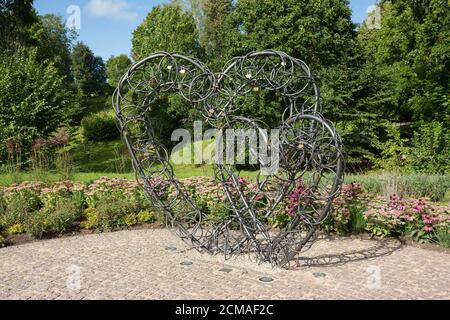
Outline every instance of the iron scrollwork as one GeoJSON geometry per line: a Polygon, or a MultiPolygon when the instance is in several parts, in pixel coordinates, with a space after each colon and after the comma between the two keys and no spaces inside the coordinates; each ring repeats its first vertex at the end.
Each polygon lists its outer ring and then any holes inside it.
{"type": "Polygon", "coordinates": [[[122,78],[114,94],[113,102],[122,136],[131,156],[137,178],[151,203],[165,214],[168,226],[175,230],[181,238],[189,242],[199,251],[228,256],[239,253],[246,252],[259,260],[283,267],[288,267],[314,239],[317,228],[329,215],[334,198],[339,193],[343,178],[343,161],[341,141],[333,126],[321,114],[320,93],[313,74],[306,63],[279,51],[266,50],[235,58],[228,62],[221,73],[214,74],[201,61],[175,53],[158,52],[134,64],[122,78]],[[160,105],[162,98],[171,94],[178,96],[198,112],[211,127],[223,132],[229,129],[252,130],[269,145],[268,157],[257,155],[259,166],[268,166],[271,153],[278,155],[277,170],[268,174],[261,171],[252,183],[242,177],[234,164],[228,164],[223,161],[214,161],[214,181],[219,186],[216,200],[225,203],[228,214],[212,219],[196,202],[189,189],[176,177],[169,153],[157,131],[157,120],[150,117],[149,113],[160,105]],[[283,107],[281,119],[275,119],[273,128],[261,121],[243,116],[241,110],[251,96],[260,92],[269,92],[283,107]],[[274,129],[278,131],[277,149],[270,149],[274,138],[267,133],[274,129]],[[282,225],[273,222],[281,216],[286,218],[282,225]]]}

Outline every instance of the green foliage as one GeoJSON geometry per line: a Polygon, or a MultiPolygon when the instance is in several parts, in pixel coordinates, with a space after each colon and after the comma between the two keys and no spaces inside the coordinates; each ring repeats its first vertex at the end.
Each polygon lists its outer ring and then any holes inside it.
{"type": "Polygon", "coordinates": [[[435,235],[437,243],[442,246],[448,248],[450,248],[450,232],[449,228],[441,227],[435,231],[435,235]]]}
{"type": "Polygon", "coordinates": [[[32,140],[40,136],[47,136],[67,120],[67,114],[70,108],[70,98],[65,90],[62,77],[58,75],[58,70],[51,64],[42,64],[37,61],[35,53],[21,53],[13,55],[0,54],[0,139],[3,148],[3,141],[10,137],[17,137],[23,146],[29,146],[32,140]]]}
{"type": "Polygon", "coordinates": [[[209,213],[207,217],[207,220],[212,223],[218,223],[227,219],[230,215],[229,209],[227,208],[223,202],[212,201],[208,201],[207,204],[207,208],[209,213]]]}
{"type": "Polygon", "coordinates": [[[449,25],[450,19],[449,15],[444,13],[448,10],[448,3],[444,0],[437,0],[413,1],[402,0],[398,1],[381,1],[381,29],[371,29],[363,25],[359,33],[365,45],[364,50],[367,60],[371,61],[375,72],[388,74],[388,90],[397,102],[394,111],[399,114],[401,121],[442,119],[448,122],[449,112],[448,104],[449,88],[449,79],[448,70],[450,63],[449,47],[446,40],[450,35],[449,25]]]}
{"type": "Polygon", "coordinates": [[[335,232],[341,235],[345,235],[351,233],[359,233],[364,232],[366,225],[366,221],[364,217],[364,213],[367,208],[368,198],[366,194],[363,191],[362,185],[356,182],[351,182],[353,183],[343,185],[341,194],[334,200],[333,209],[328,217],[320,227],[327,232],[335,232]]]}
{"type": "Polygon", "coordinates": [[[127,71],[130,66],[131,66],[132,62],[128,56],[123,54],[121,55],[109,58],[106,63],[106,71],[108,80],[108,84],[114,88],[118,85],[120,79],[127,71]]]}
{"type": "Polygon", "coordinates": [[[26,233],[38,239],[42,238],[45,233],[46,233],[48,229],[47,224],[45,219],[45,215],[43,210],[38,210],[29,215],[25,221],[24,222],[24,226],[26,233]]]}
{"type": "Polygon", "coordinates": [[[416,172],[435,173],[441,173],[450,172],[450,129],[439,122],[436,121],[422,124],[414,134],[414,138],[412,140],[413,146],[411,150],[411,165],[416,172]]]}
{"type": "Polygon", "coordinates": [[[122,218],[120,222],[120,225],[123,225],[129,227],[137,224],[138,222],[137,218],[135,213],[129,213],[122,218]]]}
{"type": "Polygon", "coordinates": [[[359,52],[362,45],[359,40],[355,45],[355,55],[347,61],[343,61],[327,68],[321,72],[321,88],[322,102],[325,116],[334,122],[343,142],[348,170],[366,170],[373,165],[370,160],[379,156],[379,151],[373,145],[373,141],[386,142],[386,128],[392,119],[396,119],[398,115],[394,112],[396,103],[395,96],[389,90],[388,82],[384,73],[375,72],[370,61],[364,61],[359,52]]]}
{"type": "Polygon", "coordinates": [[[179,4],[170,4],[168,5],[162,5],[154,7],[140,26],[133,32],[132,45],[133,58],[137,61],[157,51],[178,52],[189,55],[197,56],[200,49],[198,38],[198,33],[195,21],[191,13],[183,10],[179,4]]]}
{"type": "Polygon", "coordinates": [[[84,210],[82,216],[83,214],[83,219],[84,219],[81,224],[81,227],[87,229],[95,229],[100,226],[100,214],[98,210],[90,207],[84,210]]]}
{"type": "Polygon", "coordinates": [[[350,175],[346,177],[346,181],[356,181],[362,184],[367,192],[378,195],[389,196],[392,194],[396,194],[400,196],[419,198],[429,198],[433,201],[442,201],[450,187],[450,175],[410,174],[401,174],[394,172],[386,172],[382,174],[370,173],[372,174],[354,175],[350,175]]]}
{"type": "Polygon", "coordinates": [[[30,45],[33,43],[31,34],[30,33],[30,29],[37,20],[36,12],[33,7],[33,0],[2,0],[0,3],[0,49],[3,50],[13,51],[26,45],[30,45]]]}
{"type": "Polygon", "coordinates": [[[366,221],[364,217],[364,212],[367,206],[363,205],[358,205],[356,206],[351,206],[350,211],[350,220],[351,226],[350,226],[352,233],[362,233],[365,231],[366,227],[366,221]]]}
{"type": "Polygon", "coordinates": [[[51,60],[58,70],[60,75],[65,77],[68,80],[72,80],[71,71],[71,54],[70,49],[76,37],[76,33],[74,30],[68,29],[61,17],[51,14],[38,17],[38,23],[35,24],[32,29],[33,38],[38,45],[37,50],[38,54],[37,56],[40,61],[51,60]]]}
{"type": "Polygon", "coordinates": [[[225,58],[224,56],[225,52],[225,41],[227,29],[227,20],[232,10],[232,1],[228,0],[205,0],[203,5],[204,15],[204,29],[201,38],[201,44],[205,51],[208,60],[214,69],[219,70],[223,67],[222,64],[225,58]]]}
{"type": "Polygon", "coordinates": [[[351,21],[351,11],[346,0],[312,0],[302,1],[301,6],[297,0],[284,0],[280,1],[262,0],[239,0],[231,16],[230,29],[227,33],[226,43],[229,57],[255,50],[268,49],[280,50],[306,61],[316,70],[320,67],[332,65],[336,63],[351,50],[351,45],[354,34],[354,27],[351,21]]]}
{"type": "Polygon", "coordinates": [[[25,232],[25,229],[23,225],[19,223],[14,225],[6,229],[6,233],[9,234],[21,234],[25,232]]]}
{"type": "Polygon", "coordinates": [[[106,67],[101,57],[96,57],[90,49],[84,43],[80,42],[74,46],[72,53],[72,70],[74,79],[81,93],[88,95],[94,94],[95,95],[99,95],[105,91],[106,78],[106,67]]]}
{"type": "Polygon", "coordinates": [[[79,203],[74,199],[70,197],[60,197],[56,199],[55,204],[44,206],[46,207],[42,208],[40,214],[44,215],[45,221],[45,232],[56,233],[61,234],[73,227],[75,221],[81,216],[81,212],[79,203]]]}
{"type": "Polygon", "coordinates": [[[6,247],[6,241],[4,237],[0,234],[0,248],[4,247],[5,245],[6,247]]]}
{"type": "Polygon", "coordinates": [[[392,227],[384,222],[380,220],[375,222],[370,222],[366,224],[366,230],[371,234],[378,237],[384,238],[390,235],[391,235],[391,231],[392,227]]]}
{"type": "Polygon", "coordinates": [[[110,230],[116,227],[127,226],[132,226],[138,223],[151,223],[158,220],[158,214],[153,211],[146,209],[144,204],[136,198],[132,199],[127,199],[123,197],[109,193],[101,196],[95,203],[95,207],[89,207],[83,211],[83,220],[81,224],[81,228],[89,229],[110,230]]]}
{"type": "Polygon", "coordinates": [[[41,200],[38,195],[34,192],[28,189],[24,189],[13,194],[9,196],[6,200],[6,209],[2,215],[0,216],[1,224],[6,227],[10,227],[16,224],[23,224],[33,212],[40,209],[43,204],[41,200]]]}
{"type": "Polygon", "coordinates": [[[96,209],[98,210],[99,214],[99,225],[100,229],[105,231],[108,230],[125,225],[125,219],[127,215],[135,211],[131,203],[125,199],[116,196],[112,194],[105,195],[101,197],[96,205],[96,209]]]}
{"type": "MultiPolygon", "coordinates": [[[[133,33],[132,45],[133,59],[138,60],[158,51],[179,52],[184,54],[198,57],[200,53],[199,34],[195,20],[191,12],[184,10],[179,3],[173,3],[171,4],[158,6],[153,8],[144,21],[133,33]]],[[[195,120],[200,119],[198,110],[190,106],[181,95],[172,92],[168,92],[159,96],[155,104],[159,107],[148,110],[147,114],[156,135],[160,141],[168,146],[172,145],[170,137],[172,133],[175,129],[188,126],[195,120]]]]}
{"type": "Polygon", "coordinates": [[[414,225],[410,224],[412,225],[407,225],[405,229],[406,229],[405,234],[411,238],[415,241],[419,243],[429,243],[433,241],[433,234],[422,229],[416,228],[414,225]]]}
{"type": "Polygon", "coordinates": [[[285,214],[278,214],[272,217],[269,217],[269,222],[272,226],[274,228],[284,228],[292,219],[289,215],[285,214]]]}
{"type": "Polygon", "coordinates": [[[401,138],[399,128],[392,124],[388,122],[384,124],[386,133],[383,136],[387,137],[385,141],[381,141],[376,136],[372,141],[372,146],[378,150],[379,156],[368,156],[376,168],[387,170],[393,170],[402,167],[405,163],[407,159],[408,150],[404,145],[407,140],[401,138]]]}
{"type": "Polygon", "coordinates": [[[131,214],[135,215],[142,211],[148,210],[149,206],[148,202],[144,197],[142,190],[134,190],[131,194],[119,189],[109,189],[106,191],[101,191],[90,196],[88,200],[88,204],[91,208],[95,208],[95,211],[89,212],[85,212],[85,214],[92,214],[91,225],[97,224],[97,229],[104,230],[110,230],[117,227],[133,225],[137,223],[138,221],[136,217],[130,217],[131,214]]]}
{"type": "Polygon", "coordinates": [[[116,119],[115,113],[111,110],[109,111],[103,111],[85,116],[81,122],[81,126],[83,130],[83,134],[85,138],[89,141],[105,141],[117,139],[120,135],[117,124],[116,119]]]}
{"type": "Polygon", "coordinates": [[[140,211],[136,216],[138,222],[141,223],[152,223],[158,220],[158,214],[152,211],[144,210],[146,211],[140,211]]]}
{"type": "MultiPolygon", "coordinates": [[[[6,211],[7,207],[7,202],[2,192],[0,190],[0,217],[4,215],[6,211]]],[[[0,218],[0,231],[3,227],[2,218],[1,220],[0,218]]]]}

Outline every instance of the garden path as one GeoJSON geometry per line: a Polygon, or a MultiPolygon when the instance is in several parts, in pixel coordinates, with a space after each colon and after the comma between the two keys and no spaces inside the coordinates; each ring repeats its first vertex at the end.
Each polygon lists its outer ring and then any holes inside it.
{"type": "Polygon", "coordinates": [[[351,238],[318,240],[305,254],[300,266],[294,270],[273,269],[267,265],[257,265],[245,256],[225,261],[219,256],[211,256],[192,250],[168,230],[160,229],[154,230],[148,229],[69,237],[35,242],[0,249],[0,299],[432,299],[450,299],[450,254],[444,250],[440,251],[423,249],[416,246],[402,245],[398,240],[374,241],[351,238]],[[258,280],[262,277],[272,277],[274,282],[264,283],[258,280]],[[192,265],[181,265],[188,260],[192,265]]]}

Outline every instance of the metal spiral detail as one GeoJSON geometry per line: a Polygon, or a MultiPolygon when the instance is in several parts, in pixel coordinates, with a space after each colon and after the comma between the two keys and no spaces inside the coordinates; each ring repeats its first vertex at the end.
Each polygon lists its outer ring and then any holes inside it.
{"type": "Polygon", "coordinates": [[[334,128],[321,114],[320,93],[314,77],[306,63],[282,52],[266,50],[234,58],[226,64],[222,72],[215,74],[198,60],[175,53],[158,52],[133,65],[121,79],[113,98],[113,102],[122,136],[131,156],[138,180],[152,204],[165,214],[168,226],[175,230],[181,238],[191,243],[197,250],[228,257],[234,254],[245,252],[258,260],[285,267],[296,261],[304,248],[313,241],[316,228],[329,216],[333,200],[339,192],[342,184],[343,170],[342,144],[334,128]],[[241,175],[236,165],[222,160],[217,154],[214,164],[214,183],[217,187],[216,201],[220,201],[227,209],[227,214],[213,217],[205,213],[192,191],[177,178],[170,160],[170,155],[164,144],[158,131],[158,120],[149,116],[150,111],[154,111],[166,102],[169,95],[178,96],[205,120],[210,126],[223,133],[233,129],[238,135],[255,131],[260,143],[267,146],[267,152],[262,154],[255,150],[246,153],[243,157],[255,156],[260,167],[268,170],[261,170],[254,181],[250,181],[241,175]],[[273,119],[271,125],[244,115],[242,109],[263,92],[280,106],[281,119],[273,119]]]}

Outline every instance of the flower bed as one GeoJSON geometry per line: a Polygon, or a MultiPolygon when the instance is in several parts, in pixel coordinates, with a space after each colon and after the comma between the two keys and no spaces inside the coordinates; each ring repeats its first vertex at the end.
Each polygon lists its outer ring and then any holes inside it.
{"type": "Polygon", "coordinates": [[[25,233],[37,238],[59,234],[79,228],[88,229],[95,229],[103,231],[110,230],[118,227],[131,226],[141,223],[155,222],[159,214],[154,211],[136,182],[124,179],[115,179],[102,178],[89,185],[67,181],[63,181],[50,185],[40,182],[26,182],[1,189],[0,204],[0,227],[7,235],[25,233]]]}
{"type": "MultiPolygon", "coordinates": [[[[25,233],[35,238],[51,236],[82,229],[104,231],[162,220],[162,214],[152,207],[137,182],[125,179],[103,177],[88,185],[70,181],[64,181],[52,184],[40,182],[25,182],[0,189],[0,234],[0,247],[4,242],[5,236],[25,233]]],[[[393,194],[389,200],[366,193],[361,184],[352,183],[343,185],[341,194],[334,200],[332,212],[320,227],[322,231],[341,234],[368,233],[378,237],[395,236],[407,236],[419,242],[437,243],[445,247],[450,247],[450,207],[434,204],[425,199],[403,199],[393,194]]],[[[215,220],[231,213],[225,205],[223,188],[207,177],[195,177],[181,180],[185,190],[211,220],[215,220]]],[[[277,209],[273,218],[269,220],[274,228],[286,223],[297,213],[308,192],[300,182],[290,195],[277,209]]],[[[155,185],[161,186],[161,196],[172,197],[175,190],[166,187],[161,181],[153,181],[155,185]]],[[[248,192],[254,192],[256,188],[251,182],[242,178],[241,185],[248,192]]],[[[269,204],[271,200],[262,198],[257,200],[259,205],[269,204]]]]}

